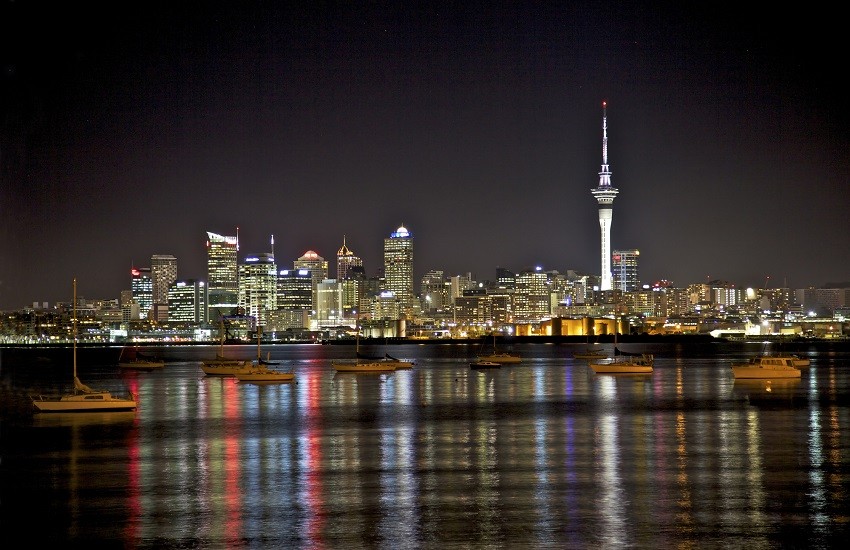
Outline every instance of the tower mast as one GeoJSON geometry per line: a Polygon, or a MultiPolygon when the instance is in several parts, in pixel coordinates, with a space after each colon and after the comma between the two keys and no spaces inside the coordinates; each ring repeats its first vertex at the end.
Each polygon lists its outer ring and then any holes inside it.
{"type": "Polygon", "coordinates": [[[601,171],[599,173],[599,184],[596,188],[591,190],[592,194],[597,200],[601,233],[601,274],[600,291],[612,290],[611,255],[610,231],[612,220],[612,212],[614,199],[618,193],[618,189],[611,186],[611,174],[608,162],[607,139],[607,102],[603,100],[603,139],[601,171]]]}

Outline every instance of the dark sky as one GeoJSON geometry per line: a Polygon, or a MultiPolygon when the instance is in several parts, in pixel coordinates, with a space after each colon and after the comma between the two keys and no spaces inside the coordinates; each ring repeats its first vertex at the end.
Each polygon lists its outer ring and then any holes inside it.
{"type": "Polygon", "coordinates": [[[730,3],[646,2],[428,2],[366,3],[242,1],[116,3],[4,1],[0,18],[2,69],[0,310],[70,299],[72,277],[86,298],[116,298],[129,284],[131,266],[148,266],[153,253],[177,256],[179,277],[206,279],[205,233],[240,234],[241,255],[269,251],[271,234],[281,268],[312,248],[332,264],[344,238],[372,276],[382,262],[382,240],[403,223],[414,235],[416,277],[431,269],[492,280],[497,266],[599,273],[600,238],[596,202],[589,191],[598,185],[602,144],[602,100],[608,101],[609,161],[615,188],[612,248],[639,248],[643,282],[667,279],[679,286],[721,278],[742,286],[805,287],[850,280],[848,118],[843,31],[836,16],[804,4],[788,12],[753,13],[730,3]]]}

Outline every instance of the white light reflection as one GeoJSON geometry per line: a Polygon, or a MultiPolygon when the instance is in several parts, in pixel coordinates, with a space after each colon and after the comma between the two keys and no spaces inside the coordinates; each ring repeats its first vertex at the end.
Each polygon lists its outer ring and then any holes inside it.
{"type": "MultiPolygon", "coordinates": [[[[614,414],[606,414],[601,421],[600,433],[601,449],[602,477],[600,482],[602,493],[599,500],[600,504],[600,513],[604,527],[603,531],[600,535],[604,547],[612,548],[623,546],[627,538],[625,515],[625,507],[626,501],[618,468],[620,461],[618,434],[618,417],[614,414]]],[[[609,385],[615,384],[612,379],[609,385]]]]}

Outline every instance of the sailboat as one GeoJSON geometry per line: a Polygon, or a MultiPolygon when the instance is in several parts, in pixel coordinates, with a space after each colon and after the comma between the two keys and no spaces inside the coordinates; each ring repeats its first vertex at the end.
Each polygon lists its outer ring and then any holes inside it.
{"type": "MultiPolygon", "coordinates": [[[[609,359],[593,360],[590,361],[590,367],[595,373],[604,374],[651,374],[653,371],[653,366],[654,358],[652,354],[643,354],[624,352],[617,347],[617,341],[618,327],[615,326],[614,337],[614,344],[615,356],[609,359]]],[[[615,322],[617,318],[615,315],[615,322]]]]}
{"type": "Polygon", "coordinates": [[[261,348],[260,344],[262,331],[258,327],[257,334],[257,361],[246,370],[237,372],[234,374],[240,382],[290,382],[294,380],[294,373],[290,372],[286,372],[268,367],[273,364],[268,357],[264,360],[261,356],[261,348]]]}
{"type": "Polygon", "coordinates": [[[582,351],[573,352],[573,357],[577,359],[596,360],[607,358],[608,356],[600,346],[592,347],[590,344],[590,331],[588,331],[588,338],[587,347],[582,351]]]}
{"type": "MultiPolygon", "coordinates": [[[[479,362],[493,362],[501,364],[512,363],[520,363],[522,360],[519,355],[506,352],[499,352],[496,347],[496,337],[495,332],[492,333],[493,339],[493,351],[489,354],[485,354],[479,353],[477,360],[479,362]]],[[[484,344],[482,343],[482,349],[484,344]]]]}
{"type": "Polygon", "coordinates": [[[361,356],[359,352],[360,330],[359,323],[359,315],[356,324],[356,335],[355,358],[354,362],[348,361],[333,361],[332,366],[338,372],[363,372],[367,373],[384,372],[391,372],[397,370],[396,361],[388,361],[384,359],[373,359],[361,360],[361,356]]]}
{"type": "Polygon", "coordinates": [[[45,396],[41,395],[32,397],[34,407],[40,412],[83,412],[106,411],[134,411],[137,407],[137,403],[132,393],[126,398],[114,396],[107,390],[95,390],[82,383],[77,375],[77,321],[76,310],[77,304],[76,277],[73,281],[73,358],[72,362],[74,387],[73,392],[58,396],[45,396]]]}
{"type": "Polygon", "coordinates": [[[146,370],[152,370],[165,367],[165,362],[154,357],[148,356],[143,354],[136,349],[133,350],[130,354],[125,356],[126,348],[122,348],[121,353],[119,356],[119,367],[123,369],[146,370]]]}
{"type": "Polygon", "coordinates": [[[225,338],[224,321],[222,318],[220,333],[220,345],[219,352],[214,359],[206,359],[201,362],[201,369],[205,374],[215,376],[234,376],[238,373],[243,373],[248,371],[252,366],[251,361],[239,359],[229,359],[224,356],[224,344],[225,338]]]}

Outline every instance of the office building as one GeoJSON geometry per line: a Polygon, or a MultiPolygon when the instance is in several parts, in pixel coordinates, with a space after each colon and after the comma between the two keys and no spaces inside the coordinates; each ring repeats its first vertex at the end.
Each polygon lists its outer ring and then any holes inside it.
{"type": "Polygon", "coordinates": [[[254,318],[256,326],[266,326],[267,312],[277,310],[277,268],[273,254],[264,253],[247,256],[243,263],[239,265],[239,279],[238,300],[239,308],[248,316],[254,318]]]}
{"type": "Polygon", "coordinates": [[[238,306],[238,268],[237,264],[238,246],[238,236],[224,236],[207,231],[207,262],[208,316],[209,322],[216,325],[223,317],[236,314],[238,306]]]}
{"type": "Polygon", "coordinates": [[[640,289],[639,272],[639,250],[634,249],[628,250],[615,250],[612,254],[612,259],[613,289],[619,290],[623,292],[632,292],[640,289]]]}
{"type": "Polygon", "coordinates": [[[147,319],[153,307],[153,284],[150,268],[131,268],[131,290],[133,299],[138,305],[138,319],[147,319]]]}
{"type": "Polygon", "coordinates": [[[413,238],[409,231],[402,225],[388,237],[384,239],[384,290],[393,294],[398,301],[400,313],[409,317],[413,315],[414,307],[413,276],[413,238]]]}
{"type": "Polygon", "coordinates": [[[337,253],[337,280],[346,280],[355,278],[357,272],[363,272],[357,269],[363,267],[362,259],[354,254],[347,246],[344,238],[343,244],[337,253]]]}
{"type": "Polygon", "coordinates": [[[175,281],[169,288],[167,294],[168,312],[168,322],[174,322],[192,324],[206,324],[207,304],[207,291],[206,284],[202,281],[191,279],[175,281]]]}
{"type": "Polygon", "coordinates": [[[316,291],[318,284],[328,278],[328,262],[313,250],[309,250],[300,257],[294,261],[293,266],[296,271],[301,270],[308,270],[311,275],[312,286],[311,291],[311,309],[315,312],[318,308],[316,291]]]}

